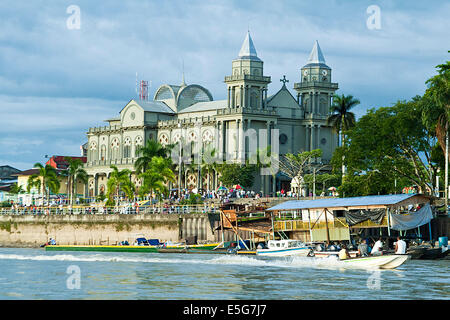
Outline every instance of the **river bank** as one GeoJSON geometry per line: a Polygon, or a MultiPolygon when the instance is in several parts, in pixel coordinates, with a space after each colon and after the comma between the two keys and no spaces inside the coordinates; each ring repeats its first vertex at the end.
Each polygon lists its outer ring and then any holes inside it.
{"type": "Polygon", "coordinates": [[[24,215],[20,216],[10,215],[0,216],[0,247],[36,248],[45,243],[51,238],[55,239],[58,244],[73,245],[114,245],[125,240],[132,244],[137,237],[142,236],[148,238],[177,242],[190,237],[195,237],[199,243],[213,242],[217,240],[217,234],[215,234],[214,229],[219,219],[218,215],[204,214],[173,215],[161,214],[144,215],[139,215],[24,215]]]}

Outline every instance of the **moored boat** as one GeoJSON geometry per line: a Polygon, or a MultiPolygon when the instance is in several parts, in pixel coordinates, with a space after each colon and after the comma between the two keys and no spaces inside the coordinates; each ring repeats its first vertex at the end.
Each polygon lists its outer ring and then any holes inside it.
{"type": "Polygon", "coordinates": [[[296,240],[269,240],[267,244],[267,248],[261,248],[256,250],[256,254],[260,256],[305,256],[312,255],[313,251],[312,248],[306,245],[302,241],[296,240]]]}
{"type": "Polygon", "coordinates": [[[209,251],[214,249],[219,243],[213,243],[211,244],[185,245],[54,245],[46,246],[45,249],[47,251],[82,251],[105,252],[153,252],[157,253],[159,248],[176,249],[192,249],[205,251],[209,251]]]}

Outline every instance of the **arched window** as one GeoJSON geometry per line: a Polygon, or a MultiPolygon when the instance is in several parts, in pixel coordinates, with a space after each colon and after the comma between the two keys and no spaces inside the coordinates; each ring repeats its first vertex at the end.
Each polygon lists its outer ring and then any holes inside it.
{"type": "Polygon", "coordinates": [[[98,154],[97,143],[94,141],[92,141],[89,146],[89,157],[90,161],[97,160],[98,160],[98,154]]]}
{"type": "Polygon", "coordinates": [[[131,144],[131,139],[132,138],[126,137],[124,141],[123,153],[123,157],[126,158],[130,158],[131,156],[131,148],[132,142],[131,144]]]}
{"type": "Polygon", "coordinates": [[[100,154],[100,160],[104,161],[105,159],[106,161],[106,145],[102,145],[101,147],[100,154]]]}
{"type": "Polygon", "coordinates": [[[143,143],[143,138],[141,136],[137,136],[139,137],[136,137],[135,142],[135,157],[139,157],[139,148],[142,147],[143,143]]]}
{"type": "Polygon", "coordinates": [[[111,159],[114,160],[118,160],[120,157],[119,151],[120,149],[120,143],[118,138],[114,138],[111,143],[111,159]]]}

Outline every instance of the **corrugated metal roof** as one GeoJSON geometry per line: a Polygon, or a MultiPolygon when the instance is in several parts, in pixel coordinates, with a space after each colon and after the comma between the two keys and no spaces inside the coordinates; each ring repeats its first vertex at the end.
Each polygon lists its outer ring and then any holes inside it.
{"type": "Polygon", "coordinates": [[[133,100],[144,109],[144,111],[150,112],[165,113],[174,114],[175,112],[163,102],[161,101],[147,101],[137,100],[139,101],[133,100]]]}
{"type": "Polygon", "coordinates": [[[361,206],[386,205],[393,205],[417,195],[418,194],[397,194],[393,195],[380,195],[356,197],[342,198],[334,198],[311,200],[297,200],[287,201],[270,208],[266,211],[285,210],[312,209],[324,208],[361,206]]]}
{"type": "Polygon", "coordinates": [[[217,100],[215,101],[199,102],[179,111],[178,113],[201,112],[204,111],[211,111],[219,109],[223,109],[227,107],[227,100],[217,100]]]}

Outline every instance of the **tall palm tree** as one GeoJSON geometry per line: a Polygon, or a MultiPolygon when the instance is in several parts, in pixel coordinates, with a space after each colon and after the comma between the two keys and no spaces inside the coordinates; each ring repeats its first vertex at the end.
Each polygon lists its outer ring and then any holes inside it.
{"type": "Polygon", "coordinates": [[[149,165],[149,169],[138,176],[143,179],[143,183],[140,189],[140,195],[142,196],[148,193],[152,194],[155,191],[161,193],[167,193],[166,183],[175,181],[175,176],[171,168],[171,160],[161,157],[153,157],[149,165]]]}
{"type": "Polygon", "coordinates": [[[213,172],[216,167],[216,149],[211,146],[211,144],[207,144],[205,147],[202,158],[202,168],[201,172],[206,172],[207,174],[207,188],[209,192],[210,190],[211,172],[212,170],[213,172]]]}
{"type": "Polygon", "coordinates": [[[8,193],[16,195],[20,194],[25,192],[25,191],[22,186],[23,185],[17,185],[19,184],[15,183],[11,185],[9,190],[8,193]]]}
{"type": "Polygon", "coordinates": [[[139,156],[134,165],[136,170],[136,173],[139,174],[147,170],[151,161],[153,157],[157,156],[162,157],[169,157],[170,153],[173,146],[171,145],[167,146],[163,146],[163,145],[153,140],[148,140],[146,146],[140,147],[137,151],[138,156],[139,156]]]}
{"type": "MultiPolygon", "coordinates": [[[[346,132],[355,125],[356,121],[354,112],[349,111],[360,103],[360,101],[351,95],[345,96],[343,93],[341,96],[337,95],[333,95],[333,102],[330,109],[331,114],[327,120],[327,125],[331,125],[333,128],[340,136],[341,147],[345,146],[345,140],[346,132]]],[[[342,176],[345,177],[345,165],[344,163],[345,157],[343,154],[342,159],[342,176]]]]}
{"type": "Polygon", "coordinates": [[[88,181],[88,176],[87,172],[83,169],[83,163],[80,159],[76,158],[66,157],[65,160],[70,164],[66,170],[67,177],[68,181],[68,189],[70,196],[70,202],[73,206],[73,196],[76,191],[77,181],[82,181],[85,185],[88,181]]]}
{"type": "Polygon", "coordinates": [[[134,184],[130,181],[131,170],[126,169],[119,171],[117,167],[111,164],[110,168],[114,169],[110,174],[107,184],[107,198],[112,202],[111,196],[115,194],[116,196],[116,204],[118,204],[119,193],[121,190],[125,193],[128,198],[133,198],[135,189],[134,184]]]}
{"type": "Polygon", "coordinates": [[[36,163],[33,167],[39,169],[39,172],[31,175],[28,179],[27,184],[27,191],[30,192],[31,188],[35,187],[41,190],[41,194],[46,200],[48,204],[49,200],[49,196],[50,192],[57,193],[60,187],[60,182],[56,170],[51,166],[47,164],[44,166],[40,163],[36,163]]]}

